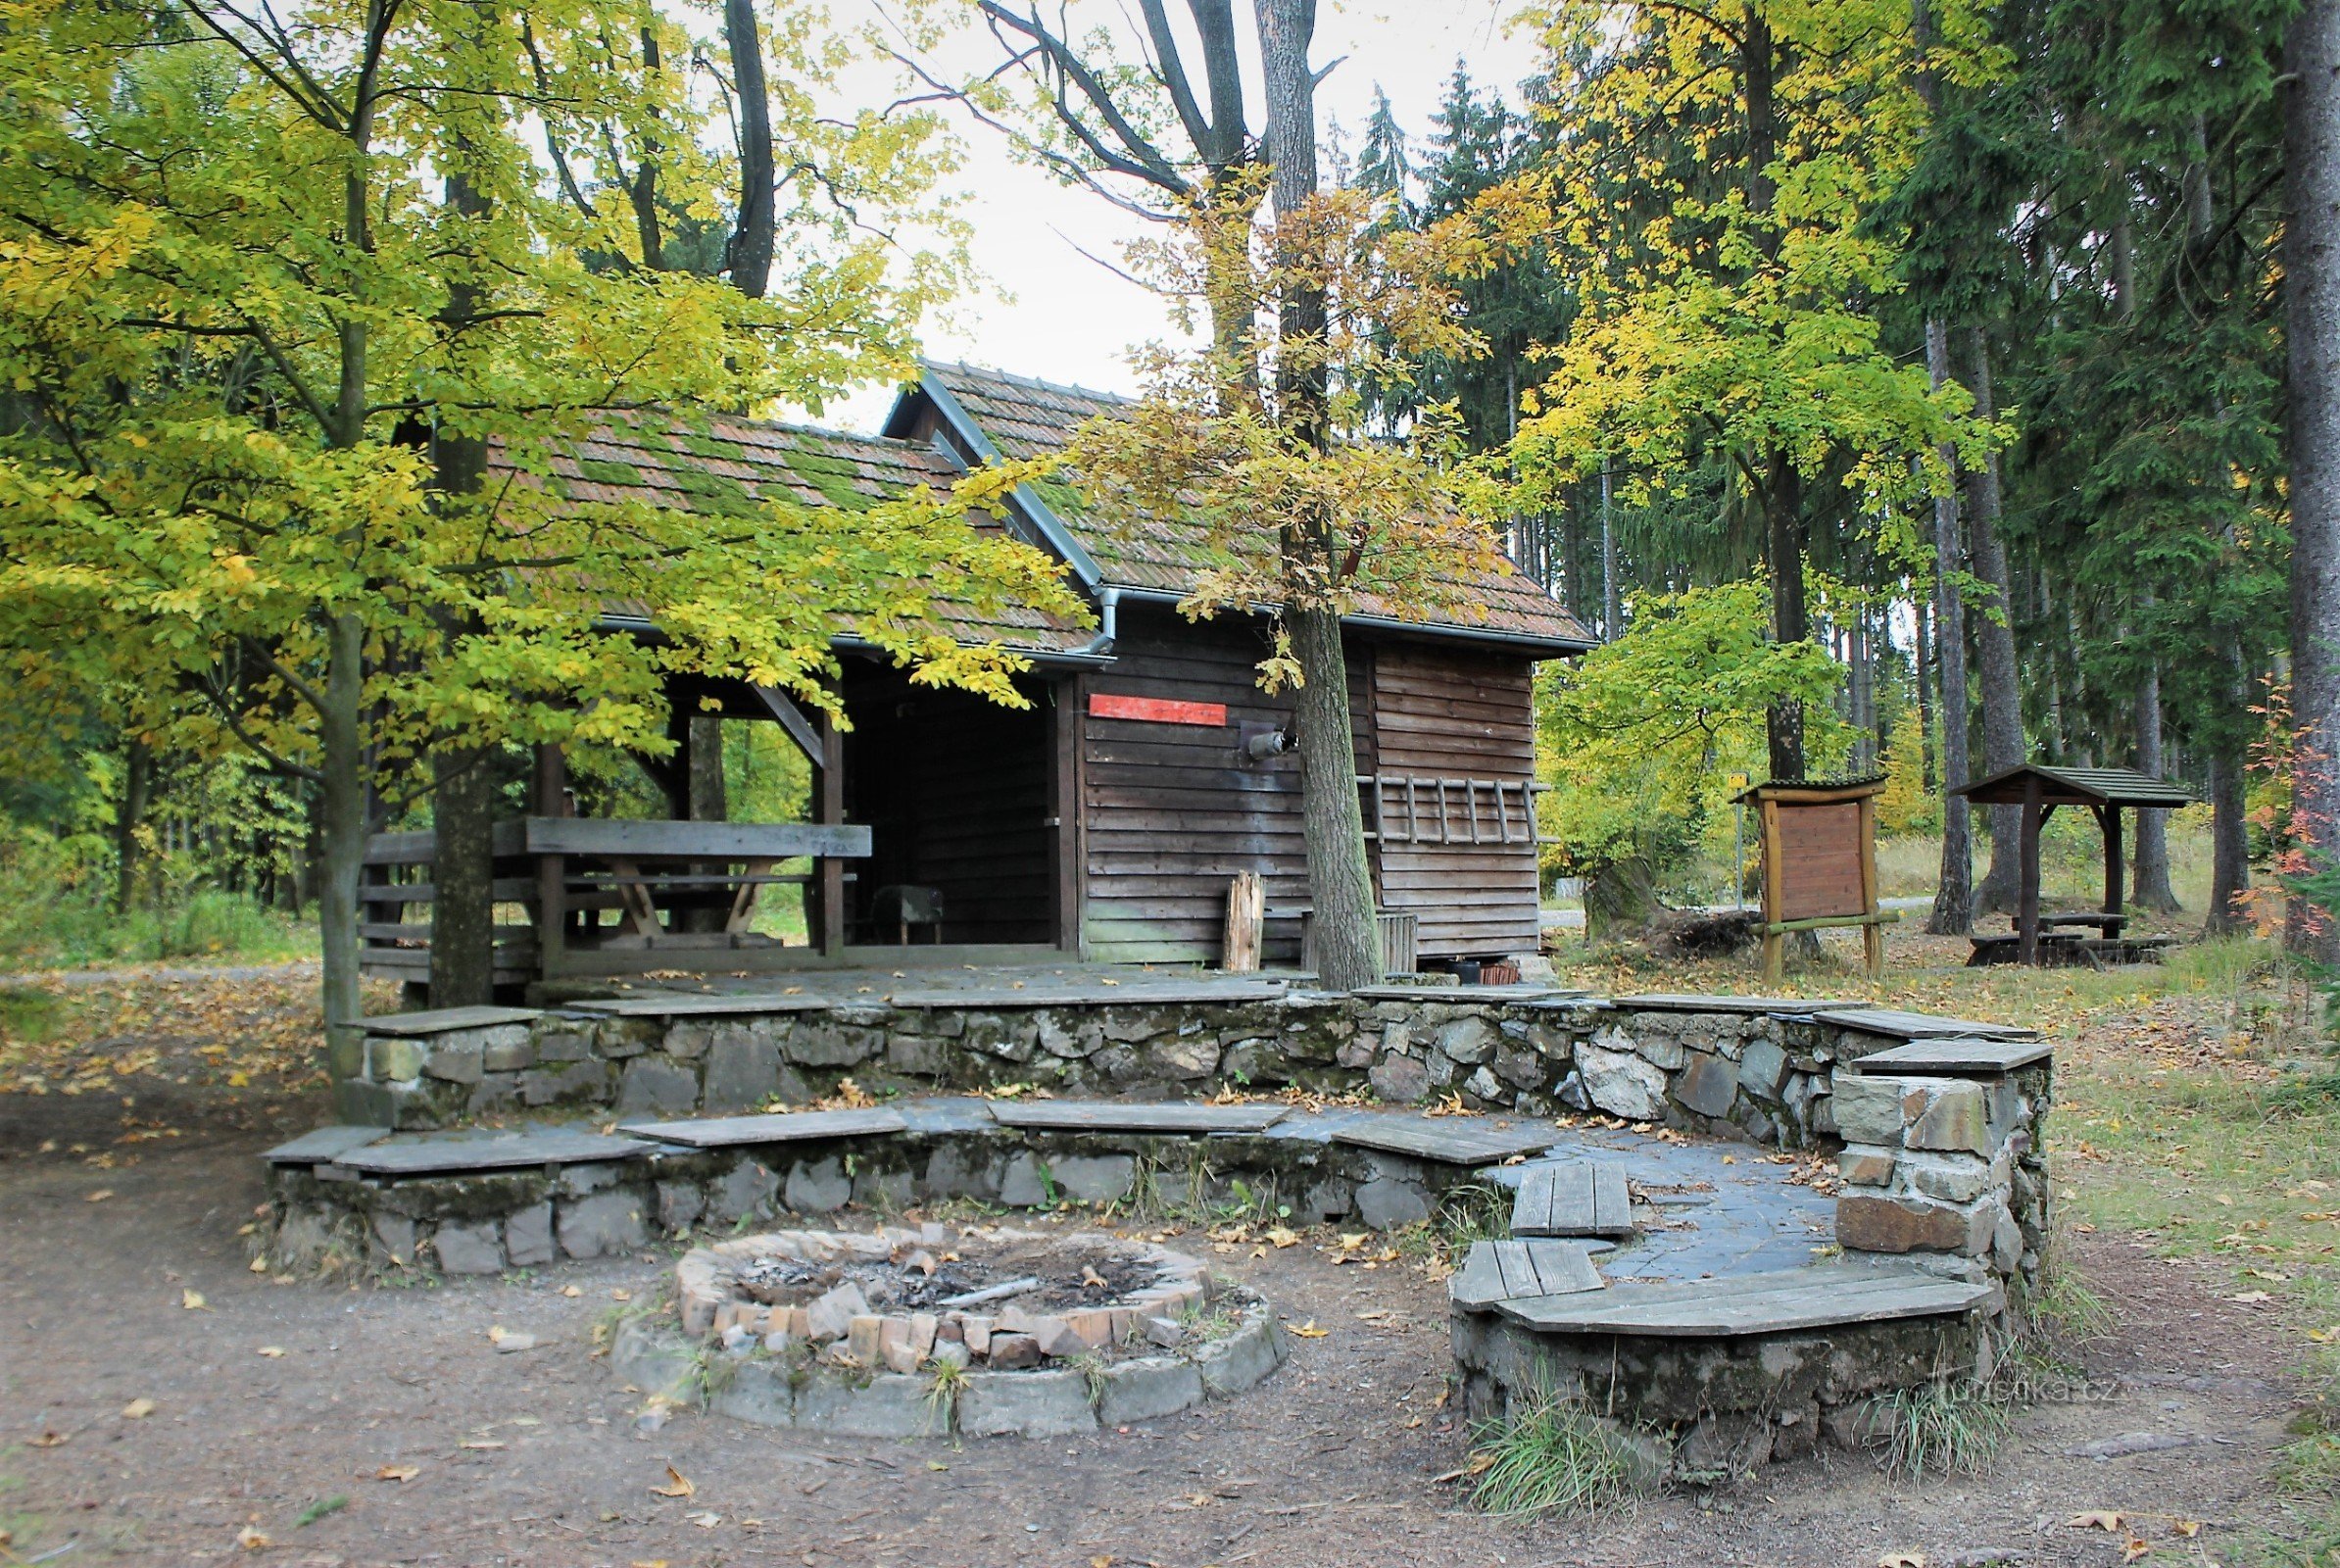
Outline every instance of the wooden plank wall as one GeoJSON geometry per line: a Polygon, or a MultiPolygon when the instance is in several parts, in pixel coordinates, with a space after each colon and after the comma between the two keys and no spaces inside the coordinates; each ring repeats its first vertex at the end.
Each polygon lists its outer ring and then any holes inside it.
{"type": "MultiPolygon", "coordinates": [[[[1523,658],[1454,647],[1389,642],[1378,646],[1372,665],[1374,721],[1381,770],[1390,773],[1526,781],[1534,777],[1533,663],[1523,658]]],[[[1383,906],[1418,912],[1422,956],[1474,956],[1535,952],[1538,940],[1536,849],[1533,843],[1389,844],[1379,846],[1383,906]]],[[[1466,832],[1459,795],[1454,802],[1454,832],[1466,832]]],[[[1487,834],[1494,830],[1484,791],[1481,813],[1487,834]]]]}
{"type": "MultiPolygon", "coordinates": [[[[852,865],[850,941],[892,942],[896,935],[862,926],[876,889],[896,883],[939,888],[944,898],[944,941],[953,944],[1053,943],[1053,832],[1048,824],[1051,760],[1045,683],[1033,682],[1034,708],[1013,710],[967,693],[914,687],[900,673],[850,661],[844,696],[853,728],[846,734],[847,820],[872,827],[872,857],[852,865]]],[[[913,942],[931,940],[932,931],[917,930],[913,942]]]]}
{"type": "MultiPolygon", "coordinates": [[[[1269,962],[1297,960],[1297,923],[1273,918],[1274,910],[1301,906],[1308,900],[1297,760],[1292,754],[1254,762],[1242,752],[1245,726],[1282,727],[1292,718],[1290,698],[1259,691],[1255,665],[1270,650],[1259,623],[1231,620],[1191,624],[1168,607],[1123,601],[1115,663],[1083,679],[1087,692],[1226,706],[1224,728],[1081,714],[1085,948],[1093,958],[1114,961],[1215,962],[1220,955],[1228,885],[1240,870],[1257,870],[1266,884],[1269,962]]],[[[1359,766],[1371,766],[1369,658],[1351,649],[1351,701],[1359,716],[1359,766]]]]}

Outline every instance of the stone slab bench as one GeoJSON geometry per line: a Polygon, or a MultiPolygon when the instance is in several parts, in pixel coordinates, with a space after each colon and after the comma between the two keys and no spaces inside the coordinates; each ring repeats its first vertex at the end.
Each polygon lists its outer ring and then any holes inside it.
{"type": "Polygon", "coordinates": [[[1610,1005],[1618,1011],[1656,1011],[1701,1013],[1759,1013],[1767,1016],[1808,1018],[1823,1010],[1859,1005],[1850,1000],[1745,997],[1693,994],[1642,994],[1611,999],[1610,1005]]]}
{"type": "Polygon", "coordinates": [[[331,1163],[366,1175],[400,1177],[451,1174],[640,1158],[654,1152],[652,1145],[631,1138],[559,1130],[502,1136],[441,1138],[404,1143],[380,1143],[350,1150],[331,1163]]]}
{"type": "Polygon", "coordinates": [[[391,1136],[390,1130],[382,1127],[355,1125],[330,1125],[313,1131],[265,1152],[261,1157],[271,1166],[313,1165],[333,1162],[347,1152],[381,1141],[391,1136]]]}
{"type": "Polygon", "coordinates": [[[1697,1281],[1611,1289],[1596,1298],[1581,1295],[1501,1299],[1494,1304],[1503,1315],[1538,1334],[1601,1334],[1679,1338],[1743,1337],[1908,1318],[1960,1314],[1995,1301],[1999,1288],[1942,1277],[1912,1268],[1877,1269],[1817,1266],[1697,1281]]]}
{"type": "Polygon", "coordinates": [[[1461,1268],[1449,1280],[1450,1300],[1463,1307],[1485,1307],[1507,1299],[1582,1294],[1608,1288],[1584,1247],[1562,1240],[1500,1241],[1474,1242],[1461,1268]]]}
{"type": "Polygon", "coordinates": [[[1431,1162],[1457,1165],[1496,1164],[1514,1155],[1539,1153],[1564,1140],[1557,1127],[1524,1128],[1481,1127],[1461,1118],[1436,1118],[1401,1116],[1368,1116],[1337,1124],[1330,1135],[1333,1143],[1410,1156],[1431,1162]]]}
{"type": "Polygon", "coordinates": [[[1205,1136],[1213,1134],[1257,1134],[1285,1119],[1289,1108],[1280,1104],[1234,1104],[1052,1101],[988,1102],[989,1114],[999,1125],[1028,1130],[1132,1132],[1205,1136]]]}
{"type": "Polygon", "coordinates": [[[1985,1039],[1942,1038],[1917,1040],[1844,1063],[1846,1071],[1858,1074],[1894,1073],[1945,1076],[2003,1076],[2051,1057],[2053,1044],[2033,1039],[1985,1039]]]}
{"type": "Polygon", "coordinates": [[[530,1023],[542,1015],[538,1009],[486,1005],[457,1007],[367,1016],[361,1020],[365,1034],[405,1038],[422,1038],[446,1033],[530,1023]]]}
{"type": "Polygon", "coordinates": [[[1584,1162],[1525,1167],[1512,1209],[1510,1228],[1515,1237],[1625,1236],[1633,1231],[1625,1167],[1611,1162],[1584,1162]]]}
{"type": "Polygon", "coordinates": [[[910,1124],[900,1112],[887,1109],[844,1109],[621,1124],[619,1131],[624,1134],[696,1149],[708,1149],[848,1137],[882,1136],[904,1132],[910,1124]]]}
{"type": "Polygon", "coordinates": [[[2036,1031],[2027,1028],[1993,1024],[1892,1009],[1856,1007],[1828,1007],[1811,1013],[1815,1021],[1844,1029],[1909,1041],[1935,1039],[1997,1040],[2007,1041],[2035,1039],[2036,1031]]]}

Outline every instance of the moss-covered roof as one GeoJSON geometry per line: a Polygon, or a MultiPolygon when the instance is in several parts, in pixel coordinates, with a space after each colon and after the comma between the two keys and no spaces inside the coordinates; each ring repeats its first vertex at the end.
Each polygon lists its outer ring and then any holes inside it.
{"type": "MultiPolygon", "coordinates": [[[[1061,450],[1081,422],[1128,406],[1116,395],[1048,383],[966,365],[928,362],[924,368],[1004,459],[1042,458],[1061,450]]],[[[1135,524],[1107,523],[1086,514],[1072,484],[1054,478],[1032,487],[1097,564],[1105,582],[1120,587],[1188,594],[1214,563],[1204,526],[1187,519],[1150,516],[1135,524]]],[[[1357,607],[1357,615],[1418,624],[1427,634],[1464,629],[1590,647],[1598,640],[1536,582],[1504,564],[1496,570],[1473,573],[1459,583],[1461,601],[1480,610],[1480,615],[1450,611],[1432,616],[1399,612],[1394,607],[1368,599],[1357,607]]]]}
{"type": "MultiPolygon", "coordinates": [[[[841,528],[853,526],[851,515],[921,485],[942,492],[963,472],[948,455],[928,445],[701,412],[614,411],[585,438],[551,456],[547,489],[582,504],[647,503],[708,515],[737,515],[763,502],[776,500],[835,512],[841,528]]],[[[1012,612],[992,620],[979,617],[965,605],[947,600],[936,605],[936,618],[968,644],[993,642],[1045,655],[1079,650],[1091,640],[1092,631],[1035,612],[1012,612]]],[[[501,472],[513,470],[499,452],[491,462],[501,472]]]]}

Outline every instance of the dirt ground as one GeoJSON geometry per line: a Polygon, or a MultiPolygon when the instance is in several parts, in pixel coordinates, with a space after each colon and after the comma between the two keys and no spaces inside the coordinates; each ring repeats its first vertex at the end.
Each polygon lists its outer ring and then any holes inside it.
{"type": "Polygon", "coordinates": [[[2102,1236],[2083,1238],[2079,1265],[2119,1311],[2119,1334],[2093,1348],[2084,1396],[2026,1412],[2017,1441],[1987,1475],[1906,1486],[1851,1456],[1776,1467],[1725,1494],[1658,1498],[1601,1520],[1515,1524],[1473,1513],[1442,1475],[1462,1463],[1467,1443],[1438,1406],[1445,1372],[1443,1289],[1412,1266],[1338,1267],[1312,1247],[1210,1256],[1323,1337],[1294,1338],[1291,1363],[1251,1395],[1198,1413],[1080,1440],[886,1443],[816,1439],[683,1412],[653,1433],[589,1343],[614,1293],[654,1291],[666,1265],[651,1257],[552,1267],[533,1279],[406,1289],[276,1283],[248,1271],[238,1232],[263,1197],[256,1152],[273,1129],[312,1120],[299,1102],[281,1102],[251,1130],[204,1127],[198,1104],[177,1107],[183,1135],[108,1168],[26,1140],[70,1102],[52,1099],[0,1135],[0,1514],[18,1560],[324,1564],[1063,1564],[1871,1565],[1908,1551],[1939,1564],[2121,1562],[2124,1537],[2066,1524],[2088,1509],[2126,1514],[2164,1561],[2224,1561],[2220,1541],[2258,1521],[2270,1457],[2297,1394],[2260,1318],[2220,1298],[2218,1275],[2102,1236]],[[2189,1445],[2095,1459],[2072,1450],[2139,1432],[2186,1438],[2189,1445]],[[537,1349],[499,1354],[487,1336],[494,1325],[535,1335],[537,1349]],[[690,1497],[659,1496],[670,1466],[693,1484],[690,1497]],[[2171,1534],[2177,1519],[2204,1522],[2192,1539],[2171,1534]]]}

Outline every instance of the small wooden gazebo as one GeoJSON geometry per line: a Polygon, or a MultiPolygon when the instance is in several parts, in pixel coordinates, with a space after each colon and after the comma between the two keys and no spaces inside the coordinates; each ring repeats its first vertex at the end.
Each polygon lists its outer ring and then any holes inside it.
{"type": "MultiPolygon", "coordinates": [[[[2084,806],[2094,813],[2102,832],[2105,852],[2104,905],[2102,913],[2051,915],[2045,924],[2097,929],[2106,943],[2119,944],[2126,922],[2122,910],[2123,857],[2120,813],[2122,808],[2171,808],[2195,803],[2196,797],[2181,785],[2124,768],[2055,767],[2026,762],[1952,790],[1978,805],[2020,805],[2023,808],[2019,845],[2019,902],[2013,941],[2017,962],[2038,963],[2041,946],[2040,878],[2040,836],[2045,819],[2060,806],[2084,806]]],[[[1973,964],[1994,961],[2007,939],[1977,939],[1973,964]]]]}

